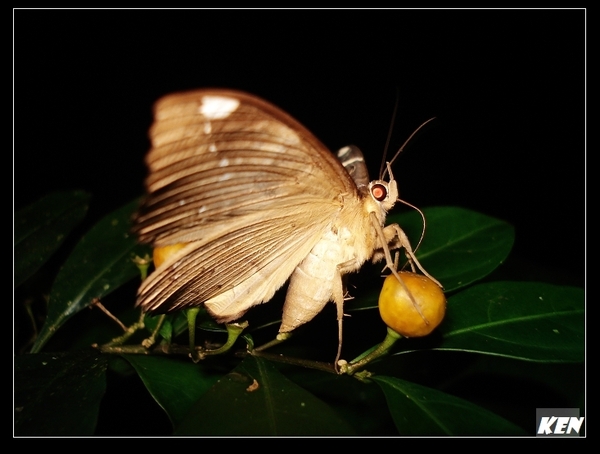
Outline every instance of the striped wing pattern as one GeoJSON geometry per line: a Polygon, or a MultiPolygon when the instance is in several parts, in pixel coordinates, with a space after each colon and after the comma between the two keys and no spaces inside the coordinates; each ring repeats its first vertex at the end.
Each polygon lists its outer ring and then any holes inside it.
{"type": "Polygon", "coordinates": [[[152,147],[146,159],[150,173],[146,181],[147,195],[135,219],[135,230],[141,240],[156,247],[179,243],[190,243],[149,275],[140,288],[137,303],[146,311],[162,313],[205,304],[220,321],[230,321],[240,316],[253,305],[268,301],[315,245],[340,211],[343,197],[357,196],[356,185],[341,164],[309,131],[288,115],[274,106],[249,94],[227,90],[199,90],[180,94],[170,95],[158,101],[155,107],[155,121],[150,132],[152,147]]]}

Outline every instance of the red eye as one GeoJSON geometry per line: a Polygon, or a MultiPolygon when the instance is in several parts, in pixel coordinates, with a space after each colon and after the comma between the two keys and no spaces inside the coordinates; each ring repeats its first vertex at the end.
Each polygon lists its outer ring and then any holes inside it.
{"type": "Polygon", "coordinates": [[[388,194],[387,187],[382,184],[373,184],[371,188],[371,193],[374,198],[378,201],[384,201],[388,194]]]}

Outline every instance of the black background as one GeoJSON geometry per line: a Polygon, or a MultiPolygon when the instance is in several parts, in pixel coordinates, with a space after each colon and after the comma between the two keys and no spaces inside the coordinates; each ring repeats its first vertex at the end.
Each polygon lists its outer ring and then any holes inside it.
{"type": "Polygon", "coordinates": [[[353,142],[368,156],[372,176],[377,173],[398,92],[398,111],[389,152],[394,152],[415,128],[431,117],[437,118],[393,165],[402,198],[420,207],[455,204],[509,221],[516,227],[516,241],[511,260],[520,260],[535,279],[535,269],[555,269],[557,282],[584,286],[585,240],[585,10],[32,10],[14,10],[14,210],[53,190],[82,188],[93,194],[88,223],[142,194],[145,171],[143,158],[149,146],[147,132],[152,120],[152,103],[169,92],[212,86],[242,89],[264,97],[295,116],[333,150],[353,142]]]}

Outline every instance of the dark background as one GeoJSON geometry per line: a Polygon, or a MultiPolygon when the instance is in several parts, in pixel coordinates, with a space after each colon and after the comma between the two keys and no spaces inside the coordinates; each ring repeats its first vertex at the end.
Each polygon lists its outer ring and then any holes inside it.
{"type": "Polygon", "coordinates": [[[389,152],[394,152],[415,128],[431,117],[437,118],[393,165],[402,198],[420,207],[455,204],[506,220],[516,227],[516,244],[510,260],[521,266],[523,279],[536,279],[541,271],[553,270],[554,282],[584,286],[585,210],[585,10],[130,10],[15,10],[14,19],[14,210],[57,189],[84,189],[94,194],[87,222],[91,223],[142,193],[145,168],[142,160],[149,146],[147,137],[153,101],[170,92],[212,86],[242,89],[268,99],[296,117],[333,150],[350,143],[360,146],[368,158],[373,177],[378,170],[398,92],[398,111],[389,152]]]}

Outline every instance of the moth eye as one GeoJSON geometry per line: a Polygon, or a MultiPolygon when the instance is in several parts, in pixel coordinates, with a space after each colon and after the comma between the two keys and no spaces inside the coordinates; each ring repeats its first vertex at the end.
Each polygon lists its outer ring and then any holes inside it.
{"type": "Polygon", "coordinates": [[[373,184],[371,187],[371,193],[374,198],[378,201],[382,201],[386,199],[388,192],[387,187],[382,184],[376,183],[378,184],[373,184]]]}

